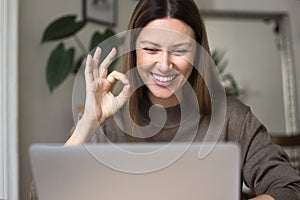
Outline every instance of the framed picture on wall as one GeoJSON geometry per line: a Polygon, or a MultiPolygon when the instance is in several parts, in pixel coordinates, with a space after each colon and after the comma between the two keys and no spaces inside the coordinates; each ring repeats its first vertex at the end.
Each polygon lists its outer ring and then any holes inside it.
{"type": "Polygon", "coordinates": [[[117,0],[83,0],[83,16],[86,20],[105,25],[115,25],[116,23],[116,6],[117,0]]]}

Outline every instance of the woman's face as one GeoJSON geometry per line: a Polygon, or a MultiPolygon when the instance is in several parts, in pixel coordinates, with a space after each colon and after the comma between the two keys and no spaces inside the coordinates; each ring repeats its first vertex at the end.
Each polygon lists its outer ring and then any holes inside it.
{"type": "Polygon", "coordinates": [[[138,72],[147,87],[149,92],[148,95],[153,104],[159,104],[165,107],[174,106],[179,102],[174,93],[178,94],[177,97],[180,97],[182,86],[188,79],[192,73],[196,47],[195,40],[195,35],[193,29],[183,22],[177,19],[169,18],[165,18],[161,19],[158,19],[151,22],[146,25],[138,36],[136,44],[137,66],[138,72]]]}

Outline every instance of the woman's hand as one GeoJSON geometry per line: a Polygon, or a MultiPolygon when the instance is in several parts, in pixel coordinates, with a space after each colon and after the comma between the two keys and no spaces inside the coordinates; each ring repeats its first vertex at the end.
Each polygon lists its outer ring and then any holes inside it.
{"type": "Polygon", "coordinates": [[[108,75],[107,70],[116,55],[116,50],[114,47],[108,55],[100,65],[100,68],[98,68],[99,61],[101,56],[101,49],[97,48],[94,56],[88,55],[86,63],[85,73],[86,87],[86,95],[85,108],[84,113],[82,118],[86,121],[94,122],[97,121],[97,123],[101,124],[108,118],[118,111],[124,104],[128,98],[130,94],[130,87],[129,82],[126,76],[120,72],[114,71],[108,75]],[[118,80],[121,81],[122,84],[124,84],[124,88],[118,96],[113,95],[110,90],[113,83],[118,80]]]}
{"type": "Polygon", "coordinates": [[[128,80],[126,76],[120,72],[114,71],[108,75],[107,70],[116,55],[116,50],[114,47],[98,68],[99,61],[101,56],[101,49],[97,48],[94,56],[88,55],[85,68],[86,94],[84,113],[82,117],[77,124],[75,129],[73,133],[66,143],[66,145],[75,145],[84,143],[88,141],[92,136],[96,128],[115,113],[123,106],[130,95],[130,85],[128,80]],[[118,79],[124,85],[123,89],[118,96],[114,96],[110,91],[111,87],[118,79]]]}

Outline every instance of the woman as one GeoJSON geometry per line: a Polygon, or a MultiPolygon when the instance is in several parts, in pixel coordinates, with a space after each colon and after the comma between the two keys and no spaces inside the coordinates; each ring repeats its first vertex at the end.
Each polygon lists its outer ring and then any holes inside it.
{"type": "MultiPolygon", "coordinates": [[[[197,71],[195,66],[199,66],[202,70],[211,66],[203,66],[207,62],[197,56],[200,50],[195,41],[208,53],[209,49],[205,28],[197,7],[193,0],[140,0],[135,9],[129,24],[128,30],[137,30],[130,35],[129,48],[135,49],[127,53],[124,59],[124,73],[115,71],[107,75],[107,69],[117,53],[114,48],[101,64],[98,70],[98,64],[101,54],[101,48],[97,49],[93,57],[88,55],[86,63],[85,75],[86,81],[86,94],[85,111],[82,118],[78,122],[74,131],[65,145],[76,145],[88,142],[93,137],[100,124],[105,135],[113,142],[141,142],[170,141],[177,133],[181,118],[180,105],[186,100],[184,92],[185,85],[191,85],[196,96],[198,105],[188,103],[193,108],[199,106],[201,119],[196,121],[198,127],[194,141],[202,141],[210,123],[212,110],[211,109],[212,100],[203,77],[206,71],[197,71]],[[165,124],[158,134],[147,137],[139,137],[139,131],[135,129],[135,135],[129,135],[115,123],[113,115],[124,108],[125,103],[129,103],[130,116],[137,125],[146,125],[150,121],[148,113],[150,106],[157,104],[166,109],[167,117],[165,124]],[[124,86],[121,92],[116,97],[109,91],[116,81],[120,81],[124,86]],[[142,81],[144,85],[131,94],[131,90],[137,81],[142,81]],[[159,32],[152,30],[167,30],[169,34],[156,34],[159,32]],[[134,70],[131,77],[124,74],[130,70],[134,70]]],[[[230,141],[239,143],[241,148],[242,162],[241,174],[244,182],[256,196],[254,199],[260,200],[283,199],[300,199],[300,180],[288,162],[286,154],[278,147],[272,144],[265,128],[255,117],[249,108],[233,97],[228,95],[227,102],[226,118],[218,141],[230,141]]]]}

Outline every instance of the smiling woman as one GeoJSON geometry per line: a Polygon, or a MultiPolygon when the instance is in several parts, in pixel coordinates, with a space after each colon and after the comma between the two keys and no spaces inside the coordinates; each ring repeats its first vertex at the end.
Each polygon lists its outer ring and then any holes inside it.
{"type": "Polygon", "coordinates": [[[272,143],[270,137],[262,123],[255,117],[250,108],[228,94],[225,103],[221,97],[222,92],[218,90],[208,93],[210,84],[220,85],[219,79],[214,79],[213,65],[208,62],[210,53],[204,24],[196,5],[193,0],[140,0],[134,11],[128,27],[133,33],[128,35],[128,50],[123,58],[123,73],[115,71],[108,75],[107,68],[113,60],[116,53],[114,48],[97,69],[102,49],[97,49],[93,56],[89,55],[85,67],[86,91],[85,110],[82,117],[78,122],[66,145],[75,145],[89,142],[92,137],[98,142],[171,142],[176,138],[178,142],[192,141],[197,142],[207,141],[207,136],[221,142],[237,142],[241,148],[241,173],[246,184],[257,197],[254,199],[300,199],[300,178],[289,164],[287,158],[282,149],[272,143]],[[111,93],[110,88],[118,79],[124,85],[123,89],[116,97],[111,93]],[[163,107],[167,116],[164,122],[160,114],[153,116],[152,111],[158,107],[163,107]],[[222,128],[217,135],[209,135],[209,128],[218,126],[222,128]],[[223,121],[214,124],[213,111],[217,112],[223,121]],[[195,93],[197,103],[192,102],[188,93],[195,93]],[[222,105],[226,106],[226,114],[222,119],[222,105]],[[153,133],[154,128],[144,129],[152,126],[161,128],[158,132],[153,133]],[[127,118],[132,118],[136,126],[126,122],[127,118]],[[183,89],[189,85],[193,88],[187,92],[183,89]],[[129,106],[129,112],[122,111],[129,106]],[[274,180],[274,174],[281,176],[274,180]],[[129,129],[123,129],[123,125],[129,127],[129,129]],[[114,117],[122,112],[121,117],[114,117]],[[201,118],[194,117],[197,113],[201,118]],[[191,122],[194,126],[189,129],[191,122]],[[214,103],[216,97],[217,107],[214,103]],[[152,119],[157,122],[152,124],[152,119]],[[162,120],[163,125],[159,126],[162,120]],[[196,136],[191,135],[195,132],[196,136]]]}
{"type": "Polygon", "coordinates": [[[191,75],[193,68],[192,64],[194,59],[196,46],[194,39],[194,32],[188,25],[176,19],[166,18],[168,19],[160,19],[150,22],[141,32],[137,40],[136,46],[137,58],[137,68],[140,76],[148,89],[148,96],[152,103],[161,105],[164,107],[169,107],[177,105],[179,101],[174,93],[180,93],[177,95],[182,96],[181,88],[191,75]]]}
{"type": "MultiPolygon", "coordinates": [[[[81,119],[77,123],[65,145],[81,145],[92,141],[97,143],[110,142],[115,144],[118,149],[117,143],[145,143],[156,142],[169,144],[179,142],[187,144],[210,142],[212,149],[217,142],[230,142],[237,143],[240,147],[241,167],[238,173],[242,175],[242,179],[255,195],[257,200],[279,199],[300,200],[300,178],[288,162],[288,158],[281,148],[273,144],[264,125],[255,117],[250,108],[231,95],[226,95],[211,62],[209,46],[204,24],[194,0],[140,0],[134,11],[128,27],[128,36],[124,46],[125,52],[123,57],[122,72],[116,71],[108,74],[108,68],[115,58],[117,53],[114,47],[108,55],[102,56],[102,49],[98,47],[93,54],[89,54],[84,64],[85,90],[85,109],[81,119]],[[119,80],[123,87],[116,95],[111,90],[119,80]],[[100,62],[101,56],[105,59],[100,62]]],[[[211,177],[218,180],[219,177],[211,177]]],[[[129,160],[124,160],[125,164],[129,160]]]]}

